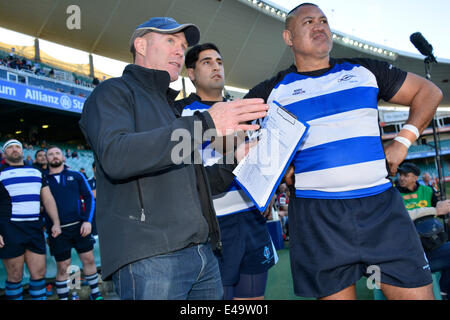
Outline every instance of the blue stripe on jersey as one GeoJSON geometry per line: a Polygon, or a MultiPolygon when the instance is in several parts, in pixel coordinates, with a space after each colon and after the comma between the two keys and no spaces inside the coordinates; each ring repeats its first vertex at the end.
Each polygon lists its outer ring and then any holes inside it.
{"type": "Polygon", "coordinates": [[[11,214],[11,219],[27,219],[36,218],[40,218],[40,213],[35,213],[37,214],[11,214]]]}
{"type": "Polygon", "coordinates": [[[202,111],[208,110],[211,106],[209,106],[205,104],[201,103],[197,101],[194,101],[193,103],[184,107],[184,110],[202,111]]]}
{"type": "Polygon", "coordinates": [[[2,181],[2,183],[5,187],[9,185],[15,184],[26,183],[42,183],[42,179],[41,177],[37,177],[29,176],[30,177],[25,177],[9,178],[2,181]]]}
{"type": "Polygon", "coordinates": [[[23,195],[11,196],[11,202],[26,202],[35,201],[40,202],[40,195],[38,194],[27,194],[23,195]]]}
{"type": "Polygon", "coordinates": [[[381,142],[380,137],[358,137],[356,138],[346,139],[324,144],[304,150],[299,151],[294,158],[295,169],[295,173],[299,173],[322,170],[332,168],[367,162],[384,159],[385,157],[384,151],[381,142]]]}
{"type": "Polygon", "coordinates": [[[377,109],[377,101],[378,89],[371,87],[359,87],[354,89],[345,90],[300,101],[285,106],[286,109],[295,115],[300,119],[305,122],[324,117],[353,110],[369,108],[377,109]]]}
{"type": "Polygon", "coordinates": [[[344,199],[361,198],[378,194],[383,192],[387,190],[393,186],[389,181],[388,183],[368,188],[355,190],[340,192],[328,192],[309,190],[296,190],[296,196],[303,198],[326,199],[344,199]]]}

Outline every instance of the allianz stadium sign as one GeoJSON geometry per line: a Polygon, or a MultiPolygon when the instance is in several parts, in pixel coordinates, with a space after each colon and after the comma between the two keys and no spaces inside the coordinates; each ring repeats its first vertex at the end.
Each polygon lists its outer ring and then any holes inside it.
{"type": "Polygon", "coordinates": [[[23,84],[0,80],[0,99],[12,100],[51,108],[70,112],[81,113],[83,108],[83,105],[86,99],[81,97],[73,96],[68,94],[56,92],[49,90],[32,87],[23,84]]]}

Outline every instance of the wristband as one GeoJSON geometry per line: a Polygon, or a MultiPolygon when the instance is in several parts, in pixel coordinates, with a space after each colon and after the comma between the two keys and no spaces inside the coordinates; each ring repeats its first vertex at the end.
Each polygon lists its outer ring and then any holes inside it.
{"type": "Polygon", "coordinates": [[[402,144],[409,149],[410,145],[411,147],[411,142],[406,138],[399,136],[398,136],[394,138],[394,140],[402,144]]]}
{"type": "Polygon", "coordinates": [[[419,140],[420,134],[418,128],[413,125],[409,124],[407,124],[402,127],[402,129],[403,129],[407,130],[415,134],[417,140],[418,138],[419,140]]]}

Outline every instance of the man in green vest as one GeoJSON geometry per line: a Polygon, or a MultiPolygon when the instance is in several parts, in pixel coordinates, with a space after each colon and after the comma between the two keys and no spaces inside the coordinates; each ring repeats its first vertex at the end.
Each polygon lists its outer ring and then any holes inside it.
{"type": "Polygon", "coordinates": [[[420,217],[432,215],[437,216],[445,215],[450,212],[450,200],[439,201],[436,195],[431,187],[419,184],[417,181],[420,174],[420,170],[414,163],[405,163],[398,168],[399,176],[397,188],[401,193],[406,208],[410,216],[413,221],[420,217]]]}
{"type": "MultiPolygon", "coordinates": [[[[432,188],[418,183],[417,181],[420,174],[420,169],[412,163],[405,163],[398,168],[399,176],[397,187],[401,194],[406,208],[410,216],[413,221],[419,218],[427,216],[441,216],[450,212],[450,200],[438,201],[436,194],[432,188]]],[[[450,291],[450,269],[447,267],[449,263],[450,242],[446,242],[437,249],[432,251],[427,251],[426,254],[431,266],[431,270],[436,269],[441,271],[441,277],[439,282],[440,286],[441,294],[443,300],[448,300],[448,294],[450,291]]]]}

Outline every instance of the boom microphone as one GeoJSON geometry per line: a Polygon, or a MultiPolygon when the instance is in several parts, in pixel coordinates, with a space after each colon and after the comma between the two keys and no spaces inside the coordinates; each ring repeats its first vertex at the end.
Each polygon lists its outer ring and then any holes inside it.
{"type": "Polygon", "coordinates": [[[436,59],[433,54],[433,49],[432,45],[428,43],[428,42],[423,36],[420,32],[418,32],[411,34],[410,39],[410,40],[414,46],[418,49],[421,54],[429,58],[431,62],[433,62],[437,63],[436,59]]]}

